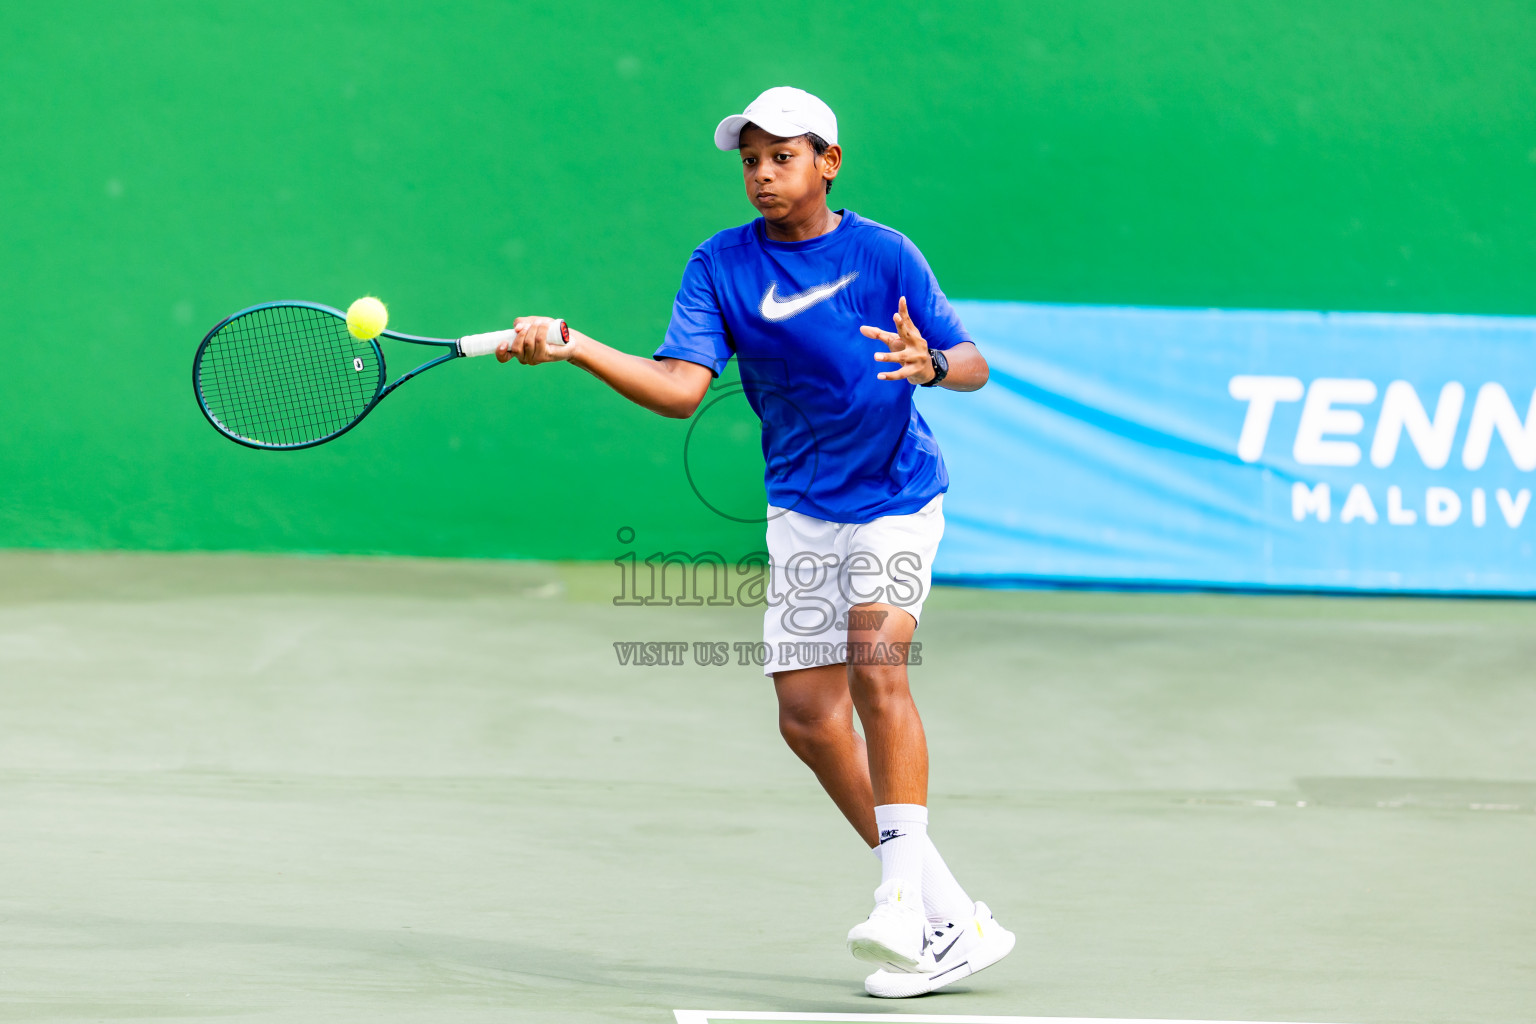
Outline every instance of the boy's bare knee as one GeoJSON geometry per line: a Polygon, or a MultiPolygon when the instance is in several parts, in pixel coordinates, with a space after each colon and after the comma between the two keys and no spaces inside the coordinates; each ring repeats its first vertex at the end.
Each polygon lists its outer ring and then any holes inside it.
{"type": "Polygon", "coordinates": [[[877,665],[850,665],[849,677],[850,691],[854,702],[862,713],[878,712],[894,704],[907,704],[911,701],[905,666],[877,665]]]}
{"type": "Polygon", "coordinates": [[[842,737],[849,727],[847,723],[816,710],[787,708],[781,710],[779,718],[780,732],[789,747],[803,759],[810,760],[822,751],[834,746],[842,737]]]}

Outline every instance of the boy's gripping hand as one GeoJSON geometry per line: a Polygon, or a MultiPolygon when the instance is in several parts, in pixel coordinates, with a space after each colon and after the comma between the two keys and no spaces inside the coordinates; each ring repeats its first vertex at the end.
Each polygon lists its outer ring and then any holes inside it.
{"type": "Polygon", "coordinates": [[[879,361],[900,363],[898,368],[877,374],[880,380],[911,380],[920,386],[934,377],[932,358],[926,342],[909,316],[905,296],[899,300],[899,308],[893,319],[897,329],[895,333],[864,325],[859,329],[864,336],[885,342],[891,350],[886,353],[876,353],[874,358],[879,361]]]}
{"type": "Polygon", "coordinates": [[[576,331],[569,331],[570,339],[569,344],[561,344],[559,325],[563,322],[556,318],[537,316],[525,316],[515,319],[512,338],[498,346],[495,353],[498,361],[502,363],[515,359],[526,365],[570,360],[579,347],[578,340],[582,336],[576,331]]]}

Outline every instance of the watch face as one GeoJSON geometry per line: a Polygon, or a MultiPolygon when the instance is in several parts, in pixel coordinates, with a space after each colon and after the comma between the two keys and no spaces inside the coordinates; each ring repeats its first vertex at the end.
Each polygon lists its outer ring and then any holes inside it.
{"type": "Polygon", "coordinates": [[[934,386],[941,382],[947,376],[948,368],[947,358],[941,350],[930,350],[930,356],[934,369],[934,377],[922,386],[934,386]]]}

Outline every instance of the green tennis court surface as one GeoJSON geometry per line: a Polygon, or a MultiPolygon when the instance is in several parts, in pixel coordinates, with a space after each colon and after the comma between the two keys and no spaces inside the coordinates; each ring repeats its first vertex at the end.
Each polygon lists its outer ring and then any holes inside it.
{"type": "Polygon", "coordinates": [[[954,1015],[1367,1022],[1528,1022],[1536,1002],[1536,605],[1521,603],[941,591],[929,602],[915,684],[934,748],[933,831],[958,875],[1021,939],[1013,956],[954,990],[913,1003],[869,1001],[841,936],[868,908],[877,868],[776,735],[771,690],[753,668],[619,665],[615,641],[755,641],[758,609],[613,607],[617,569],[517,563],[8,553],[0,561],[0,1010],[16,1020],[525,1021],[673,1021],[676,1008],[730,1007],[732,1013],[954,1015]]]}
{"type": "Polygon", "coordinates": [[[761,1022],[814,1022],[818,1024],[862,1024],[866,1022],[898,1021],[904,1024],[1254,1024],[1252,1022],[1186,1021],[1151,1021],[1123,1018],[1105,1018],[930,1014],[872,1014],[850,1013],[822,1014],[738,1011],[702,1011],[676,1010],[675,1015],[676,1024],[743,1024],[761,1022]]]}

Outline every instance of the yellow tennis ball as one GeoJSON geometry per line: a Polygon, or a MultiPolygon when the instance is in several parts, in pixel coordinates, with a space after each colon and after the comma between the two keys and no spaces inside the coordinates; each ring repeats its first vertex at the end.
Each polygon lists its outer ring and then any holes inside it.
{"type": "Polygon", "coordinates": [[[370,340],[376,338],[386,327],[388,320],[388,313],[384,304],[377,297],[365,296],[354,301],[347,310],[346,321],[349,332],[359,340],[370,340]]]}

